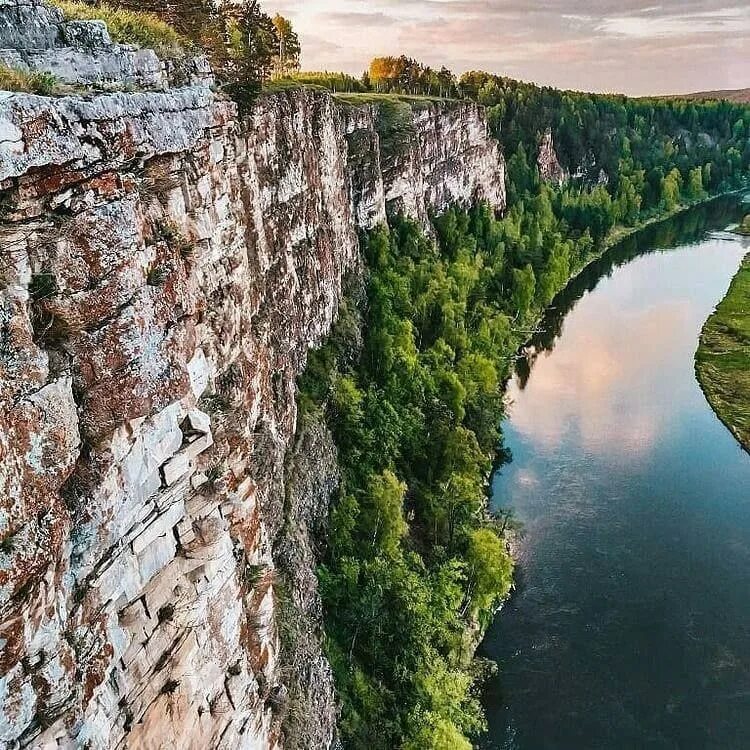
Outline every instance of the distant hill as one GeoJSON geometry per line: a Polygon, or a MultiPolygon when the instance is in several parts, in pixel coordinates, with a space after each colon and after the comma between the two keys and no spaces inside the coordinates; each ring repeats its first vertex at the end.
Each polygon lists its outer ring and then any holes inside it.
{"type": "Polygon", "coordinates": [[[750,103],[750,88],[745,89],[712,91],[695,93],[683,95],[674,98],[683,98],[700,100],[715,99],[726,100],[735,103],[750,103]]]}

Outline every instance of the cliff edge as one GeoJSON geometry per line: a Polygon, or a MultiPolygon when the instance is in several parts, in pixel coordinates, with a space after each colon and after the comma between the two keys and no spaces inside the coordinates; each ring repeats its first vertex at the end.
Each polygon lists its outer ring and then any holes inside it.
{"type": "MultiPolygon", "coordinates": [[[[389,213],[406,213],[422,223],[451,204],[486,199],[500,212],[504,207],[504,164],[480,108],[470,104],[413,108],[407,142],[399,156],[383,154],[377,102],[344,106],[326,93],[304,89],[263,95],[247,118],[240,119],[234,104],[211,91],[211,75],[199,61],[179,75],[149,52],[112,45],[97,22],[69,22],[40,0],[1,0],[0,5],[0,60],[55,73],[82,91],[57,98],[0,91],[0,742],[8,747],[267,748],[283,745],[282,718],[288,710],[288,670],[279,663],[280,591],[275,550],[294,504],[295,534],[308,535],[307,519],[322,517],[336,479],[334,455],[322,485],[310,476],[288,493],[288,454],[296,432],[295,383],[310,349],[321,342],[335,321],[345,279],[362,271],[357,234],[385,220],[389,213]],[[106,92],[89,89],[107,69],[106,92]]],[[[331,676],[316,641],[302,664],[293,665],[314,688],[320,716],[308,747],[330,746],[336,728],[331,676]]],[[[319,637],[314,574],[309,570],[291,602],[309,601],[310,638],[319,637]]],[[[312,440],[331,459],[324,435],[312,440]]]]}

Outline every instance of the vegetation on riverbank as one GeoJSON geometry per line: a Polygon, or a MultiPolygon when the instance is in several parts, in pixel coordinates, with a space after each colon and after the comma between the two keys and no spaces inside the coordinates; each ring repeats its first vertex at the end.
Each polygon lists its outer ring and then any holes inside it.
{"type": "MultiPolygon", "coordinates": [[[[342,705],[341,732],[345,747],[465,749],[485,725],[477,699],[476,679],[483,671],[471,658],[476,638],[490,621],[509,584],[511,563],[499,523],[487,512],[486,493],[491,461],[501,445],[502,384],[511,372],[517,350],[545,306],[580,269],[626,235],[737,185],[746,171],[750,153],[724,160],[723,155],[743,128],[722,133],[718,122],[709,139],[674,139],[662,128],[677,127],[683,114],[670,108],[646,123],[639,111],[625,109],[624,140],[614,137],[605,143],[590,135],[588,174],[556,186],[542,180],[531,149],[548,121],[531,98],[528,138],[518,140],[508,161],[509,207],[501,221],[482,205],[469,212],[453,209],[434,219],[437,242],[430,240],[413,223],[399,219],[367,236],[364,245],[369,271],[361,321],[352,302],[347,304],[328,344],[311,356],[308,370],[300,382],[300,406],[321,413],[336,437],[344,477],[341,495],[334,504],[328,547],[319,575],[326,620],[327,648],[342,705]],[[600,180],[599,160],[610,165],[613,176],[600,180]],[[359,357],[353,353],[361,328],[365,344],[359,357]]],[[[397,95],[381,126],[387,135],[400,132],[405,102],[397,95]]],[[[607,112],[609,101],[585,97],[577,104],[582,114],[592,103],[607,112]]],[[[712,115],[706,112],[701,127],[713,127],[712,115]]]]}
{"type": "Polygon", "coordinates": [[[750,452],[750,254],[744,260],[726,295],[704,327],[696,357],[696,370],[700,384],[710,404],[720,418],[745,448],[750,452]]]}

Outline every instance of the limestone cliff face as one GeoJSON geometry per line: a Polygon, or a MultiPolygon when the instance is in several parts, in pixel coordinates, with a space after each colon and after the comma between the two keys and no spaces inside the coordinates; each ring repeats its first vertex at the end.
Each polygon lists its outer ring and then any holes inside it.
{"type": "Polygon", "coordinates": [[[390,216],[403,215],[415,220],[429,231],[431,217],[455,205],[469,207],[478,201],[485,201],[501,212],[506,206],[505,163],[498,144],[490,135],[485,110],[472,102],[437,102],[424,100],[412,105],[400,101],[395,117],[391,105],[345,106],[341,108],[348,142],[355,218],[360,227],[371,228],[384,221],[390,216]]]}
{"type": "Polygon", "coordinates": [[[496,207],[505,207],[505,164],[496,141],[490,137],[488,125],[484,110],[476,104],[467,102],[444,104],[428,102],[410,108],[410,118],[399,138],[400,142],[383,152],[382,166],[387,210],[390,215],[404,214],[416,219],[425,227],[429,226],[430,216],[443,212],[452,205],[467,207],[481,199],[496,207]]]}
{"type": "MultiPolygon", "coordinates": [[[[504,206],[503,162],[477,108],[415,114],[413,143],[401,168],[383,163],[373,108],[342,108],[327,94],[300,90],[262,98],[247,119],[240,121],[234,106],[201,84],[172,89],[161,79],[157,90],[53,97],[0,93],[0,747],[270,748],[282,745],[289,686],[319,712],[295,746],[326,747],[334,739],[335,706],[329,670],[319,647],[319,612],[311,537],[322,528],[329,496],[336,484],[335,453],[324,432],[309,426],[287,458],[296,430],[295,382],[310,349],[323,340],[335,318],[346,278],[361,271],[357,232],[381,221],[396,205],[424,221],[429,212],[478,196],[504,206]],[[279,664],[281,616],[291,605],[310,646],[279,664]],[[279,564],[293,591],[281,596],[279,564]]],[[[39,48],[53,49],[62,19],[33,0],[1,0],[0,35],[32,68],[39,48]],[[23,12],[30,39],[12,22],[23,12]]],[[[89,54],[69,36],[76,55],[89,54]]]]}
{"type": "Polygon", "coordinates": [[[547,129],[542,138],[540,144],[537,162],[539,170],[540,176],[542,180],[553,183],[559,186],[565,183],[570,177],[560,163],[555,148],[552,129],[547,129]]]}

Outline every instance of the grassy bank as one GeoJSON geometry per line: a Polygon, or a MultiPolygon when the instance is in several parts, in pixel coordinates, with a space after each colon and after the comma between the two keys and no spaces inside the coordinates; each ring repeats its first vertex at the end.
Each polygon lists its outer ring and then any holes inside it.
{"type": "Polygon", "coordinates": [[[745,258],[726,295],[704,327],[696,357],[696,370],[699,382],[709,402],[719,417],[745,448],[750,452],[750,253],[745,258]]]}

